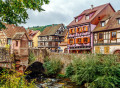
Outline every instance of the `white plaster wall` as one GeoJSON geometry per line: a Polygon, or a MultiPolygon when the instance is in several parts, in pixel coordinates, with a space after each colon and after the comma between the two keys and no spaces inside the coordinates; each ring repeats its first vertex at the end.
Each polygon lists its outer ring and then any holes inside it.
{"type": "Polygon", "coordinates": [[[109,49],[109,54],[113,54],[116,50],[120,50],[120,45],[113,45],[111,46],[94,46],[94,54],[95,52],[95,47],[100,47],[100,54],[104,54],[104,47],[109,47],[110,51],[109,49]]]}

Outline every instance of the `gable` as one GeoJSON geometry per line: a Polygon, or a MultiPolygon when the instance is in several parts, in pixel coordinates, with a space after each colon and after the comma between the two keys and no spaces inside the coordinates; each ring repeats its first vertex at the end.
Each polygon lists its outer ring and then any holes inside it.
{"type": "MultiPolygon", "coordinates": [[[[74,26],[75,25],[87,23],[92,21],[102,12],[104,13],[102,14],[106,14],[102,11],[108,6],[112,7],[109,9],[112,9],[113,13],[115,11],[110,4],[109,2],[108,4],[106,4],[99,6],[95,7],[92,9],[88,9],[83,11],[80,15],[76,17],[75,18],[67,27],[74,26]],[[75,19],[77,18],[81,17],[80,16],[82,16],[80,21],[76,22],[75,19]],[[88,15],[92,16],[90,18],[86,20],[86,16],[88,15]]],[[[93,23],[96,24],[98,23],[98,20],[99,22],[98,17],[96,21],[97,23],[93,23]]]]}

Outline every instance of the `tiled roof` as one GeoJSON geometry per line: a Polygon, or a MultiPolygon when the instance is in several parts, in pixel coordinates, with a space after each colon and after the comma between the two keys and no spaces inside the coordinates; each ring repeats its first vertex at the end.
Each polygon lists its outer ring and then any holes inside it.
{"type": "MultiPolygon", "coordinates": [[[[117,18],[120,18],[120,11],[116,12],[111,16],[111,17],[107,23],[106,23],[104,27],[101,27],[101,23],[99,23],[93,31],[94,32],[104,31],[109,30],[120,28],[120,24],[118,24],[118,22],[117,18]]],[[[107,17],[102,18],[105,19],[107,17]]]]}
{"type": "Polygon", "coordinates": [[[59,24],[57,25],[53,25],[45,28],[44,31],[39,35],[41,36],[45,36],[54,35],[56,32],[63,24],[59,24]]]}
{"type": "Polygon", "coordinates": [[[15,40],[21,40],[21,39],[25,33],[26,32],[17,32],[13,37],[12,39],[15,40]]]}
{"type": "Polygon", "coordinates": [[[14,33],[21,32],[25,32],[29,40],[31,40],[31,38],[29,37],[27,32],[25,28],[23,27],[16,26],[12,24],[12,25],[4,23],[3,23],[6,27],[6,29],[2,29],[2,30],[5,34],[7,37],[8,38],[14,38],[12,37],[16,34],[14,33]]]}
{"type": "Polygon", "coordinates": [[[40,30],[32,31],[34,30],[30,30],[29,35],[32,40],[33,38],[39,31],[40,30]]]}
{"type": "Polygon", "coordinates": [[[109,3],[107,4],[106,4],[99,6],[95,7],[92,9],[88,9],[83,11],[79,16],[75,17],[76,18],[83,15],[82,19],[80,21],[76,22],[75,23],[75,18],[67,27],[79,24],[81,24],[89,22],[91,22],[103,9],[107,6],[111,4],[109,3]],[[94,12],[95,12],[91,18],[87,20],[85,20],[85,16],[93,12],[94,12]]]}

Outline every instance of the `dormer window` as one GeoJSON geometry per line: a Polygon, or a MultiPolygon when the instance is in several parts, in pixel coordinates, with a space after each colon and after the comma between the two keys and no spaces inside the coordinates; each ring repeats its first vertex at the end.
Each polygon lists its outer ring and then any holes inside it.
{"type": "Polygon", "coordinates": [[[89,15],[86,15],[86,20],[88,20],[90,18],[89,15]]]}
{"type": "Polygon", "coordinates": [[[120,18],[118,18],[118,24],[120,24],[120,18]]]}
{"type": "Polygon", "coordinates": [[[76,17],[75,22],[78,22],[78,18],[77,19],[76,17]]]}
{"type": "Polygon", "coordinates": [[[102,21],[101,24],[102,27],[106,26],[105,25],[105,21],[102,21]]]}

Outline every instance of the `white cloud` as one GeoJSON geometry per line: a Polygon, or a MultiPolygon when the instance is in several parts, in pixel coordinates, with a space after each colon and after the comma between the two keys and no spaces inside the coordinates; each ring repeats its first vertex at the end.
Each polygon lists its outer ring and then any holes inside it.
{"type": "Polygon", "coordinates": [[[37,26],[47,25],[51,24],[55,24],[64,23],[66,25],[67,25],[72,21],[74,17],[78,15],[83,11],[86,9],[89,9],[91,5],[97,6],[108,3],[111,3],[114,9],[116,10],[120,9],[119,2],[120,4],[120,1],[118,0],[50,0],[50,3],[48,5],[44,5],[43,7],[46,11],[41,12],[30,10],[28,10],[29,18],[30,19],[28,19],[26,24],[22,24],[22,26],[26,27],[37,26]]]}

